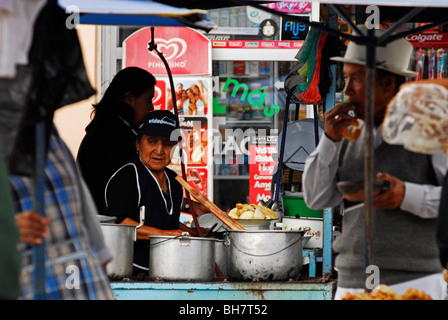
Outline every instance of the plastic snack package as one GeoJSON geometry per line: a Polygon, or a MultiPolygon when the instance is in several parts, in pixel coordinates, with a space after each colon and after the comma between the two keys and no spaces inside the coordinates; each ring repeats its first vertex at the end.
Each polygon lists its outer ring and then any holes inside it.
{"type": "Polygon", "coordinates": [[[436,79],[430,82],[413,83],[403,86],[393,100],[389,103],[382,126],[382,133],[384,141],[390,144],[401,145],[410,151],[428,154],[448,153],[448,91],[445,86],[447,81],[438,83],[436,79]]]}

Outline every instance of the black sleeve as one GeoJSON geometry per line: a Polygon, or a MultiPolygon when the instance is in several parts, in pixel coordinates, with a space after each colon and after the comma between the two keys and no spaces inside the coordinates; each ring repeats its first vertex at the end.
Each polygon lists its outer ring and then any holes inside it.
{"type": "Polygon", "coordinates": [[[107,205],[104,214],[108,216],[112,216],[117,217],[117,223],[119,223],[126,218],[130,218],[139,223],[138,188],[138,182],[134,165],[127,165],[114,174],[108,183],[106,190],[106,195],[107,205]]]}
{"type": "Polygon", "coordinates": [[[78,151],[77,160],[80,166],[82,174],[88,186],[97,206],[99,212],[104,211],[104,191],[108,180],[119,168],[129,162],[129,161],[135,153],[135,138],[129,137],[129,133],[119,124],[112,123],[108,126],[97,130],[86,135],[83,140],[78,151]]]}
{"type": "Polygon", "coordinates": [[[444,268],[447,268],[448,260],[448,173],[445,177],[443,186],[442,188],[440,205],[439,210],[439,214],[437,224],[437,240],[439,248],[440,254],[440,259],[442,264],[444,268]]]}

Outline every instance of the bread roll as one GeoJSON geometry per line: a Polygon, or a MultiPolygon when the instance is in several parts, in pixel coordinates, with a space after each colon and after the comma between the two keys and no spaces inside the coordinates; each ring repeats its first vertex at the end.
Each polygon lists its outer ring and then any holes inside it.
{"type": "Polygon", "coordinates": [[[359,137],[361,133],[361,131],[359,127],[359,123],[357,118],[353,117],[350,124],[346,127],[344,128],[342,133],[344,138],[352,142],[357,140],[359,137]]]}

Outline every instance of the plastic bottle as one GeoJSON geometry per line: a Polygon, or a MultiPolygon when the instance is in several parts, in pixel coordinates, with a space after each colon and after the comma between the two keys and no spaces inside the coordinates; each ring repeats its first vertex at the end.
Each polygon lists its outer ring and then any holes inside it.
{"type": "Polygon", "coordinates": [[[419,80],[423,79],[424,67],[424,63],[425,59],[426,51],[425,49],[418,49],[415,54],[415,69],[418,74],[417,75],[415,79],[415,80],[419,80]]]}
{"type": "Polygon", "coordinates": [[[238,8],[238,13],[237,11],[238,21],[238,27],[243,28],[245,28],[247,25],[247,17],[246,8],[243,6],[239,7],[238,8]]]}
{"type": "Polygon", "coordinates": [[[230,8],[230,19],[229,24],[230,22],[230,27],[238,27],[238,12],[236,7],[232,7],[234,8],[230,8]]]}
{"type": "Polygon", "coordinates": [[[436,50],[434,49],[428,49],[428,79],[434,79],[436,76],[436,50]]]}
{"type": "Polygon", "coordinates": [[[226,9],[220,9],[220,16],[219,23],[219,27],[229,27],[230,25],[230,13],[229,9],[225,8],[226,9]]]}
{"type": "Polygon", "coordinates": [[[443,49],[438,49],[437,52],[437,79],[447,78],[446,77],[446,72],[447,54],[447,50],[443,49]]]}

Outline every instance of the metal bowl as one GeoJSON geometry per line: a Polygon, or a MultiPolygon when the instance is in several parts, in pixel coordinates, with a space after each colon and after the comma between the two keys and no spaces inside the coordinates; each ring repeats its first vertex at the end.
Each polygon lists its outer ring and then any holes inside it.
{"type": "Polygon", "coordinates": [[[236,219],[234,220],[238,222],[248,230],[266,230],[270,229],[270,224],[273,219],[236,219]]]}
{"type": "MultiPolygon", "coordinates": [[[[354,181],[356,182],[348,181],[342,181],[337,183],[337,187],[346,199],[353,202],[364,202],[364,181],[354,181]]],[[[388,181],[376,179],[373,185],[373,195],[375,196],[382,192],[388,189],[389,185],[388,181]]]]}

